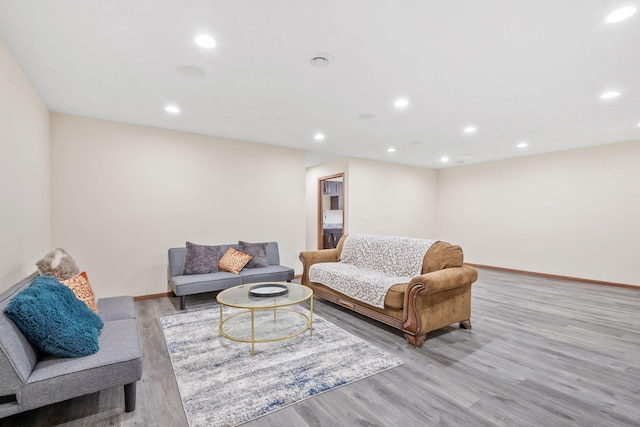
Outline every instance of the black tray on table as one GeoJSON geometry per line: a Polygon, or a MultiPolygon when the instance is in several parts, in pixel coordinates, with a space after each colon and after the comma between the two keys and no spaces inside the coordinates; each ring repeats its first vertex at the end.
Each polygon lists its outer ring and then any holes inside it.
{"type": "Polygon", "coordinates": [[[266,283],[253,286],[249,289],[249,295],[256,297],[272,297],[281,296],[287,294],[289,290],[288,286],[283,284],[273,283],[266,283]]]}

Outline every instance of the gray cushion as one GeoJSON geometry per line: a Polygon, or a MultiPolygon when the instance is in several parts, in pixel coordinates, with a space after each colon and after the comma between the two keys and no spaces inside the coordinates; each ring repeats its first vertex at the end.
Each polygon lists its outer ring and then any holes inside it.
{"type": "Polygon", "coordinates": [[[129,296],[117,296],[115,297],[101,298],[97,301],[98,313],[104,322],[127,319],[135,319],[137,316],[133,297],[129,296]]]}
{"type": "Polygon", "coordinates": [[[242,284],[242,280],[239,275],[221,271],[220,272],[198,275],[184,275],[171,277],[170,282],[171,288],[175,294],[179,296],[196,294],[197,293],[217,291],[233,286],[242,284]]]}
{"type": "Polygon", "coordinates": [[[250,243],[242,241],[239,241],[238,246],[239,244],[240,251],[247,254],[252,256],[252,259],[247,263],[245,267],[249,269],[254,268],[260,268],[268,266],[267,255],[267,242],[263,243],[250,243]]]}
{"type": "MultiPolygon", "coordinates": [[[[276,265],[280,265],[279,250],[277,242],[268,242],[266,250],[267,250],[267,263],[269,266],[276,265]]],[[[229,246],[237,250],[240,250],[240,246],[237,244],[230,244],[229,246]]],[[[220,253],[224,253],[226,248],[220,253]]]]}
{"type": "Polygon", "coordinates": [[[201,274],[214,273],[218,271],[218,263],[221,255],[220,250],[220,246],[211,246],[195,244],[190,242],[186,242],[186,251],[184,264],[182,274],[185,275],[201,274]]]}
{"type": "Polygon", "coordinates": [[[240,272],[240,276],[242,277],[242,283],[249,283],[273,281],[291,281],[294,277],[294,269],[287,267],[278,265],[268,266],[268,267],[253,269],[245,269],[240,272]]]}
{"type": "Polygon", "coordinates": [[[23,411],[119,385],[131,383],[140,380],[142,373],[142,357],[137,325],[135,320],[131,319],[106,322],[99,339],[100,352],[79,359],[58,358],[46,356],[39,361],[28,381],[20,393],[19,397],[23,411]]]}

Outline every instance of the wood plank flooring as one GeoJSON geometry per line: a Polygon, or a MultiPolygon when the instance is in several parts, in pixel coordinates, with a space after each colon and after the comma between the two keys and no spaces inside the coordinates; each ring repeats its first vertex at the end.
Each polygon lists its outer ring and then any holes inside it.
{"type": "MultiPolygon", "coordinates": [[[[399,332],[336,306],[316,300],[314,312],[352,333],[402,359],[405,365],[312,398],[251,422],[247,426],[631,426],[640,426],[640,290],[602,286],[481,269],[479,279],[473,287],[472,330],[463,330],[454,325],[428,335],[424,348],[410,348],[399,332]]],[[[144,356],[144,375],[138,386],[137,410],[132,413],[124,413],[123,390],[118,387],[0,420],[0,426],[183,426],[187,424],[159,322],[159,317],[180,312],[177,297],[136,302],[144,356]]],[[[214,293],[188,298],[187,310],[200,310],[215,306],[214,293]]]]}

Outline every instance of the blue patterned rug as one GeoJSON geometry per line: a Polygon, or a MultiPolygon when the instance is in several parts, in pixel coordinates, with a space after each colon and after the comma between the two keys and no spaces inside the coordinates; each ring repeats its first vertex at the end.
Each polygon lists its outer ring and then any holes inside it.
{"type": "MultiPolygon", "coordinates": [[[[232,426],[247,422],[323,392],[370,376],[400,365],[402,361],[382,351],[316,315],[313,318],[313,336],[307,331],[291,339],[270,343],[255,344],[255,356],[251,358],[251,346],[247,343],[234,342],[220,336],[217,330],[219,311],[217,308],[162,317],[161,323],[189,426],[232,426]]],[[[292,330],[299,330],[302,317],[297,315],[278,311],[278,333],[284,325],[291,325],[292,330]]],[[[239,316],[225,328],[225,332],[241,336],[248,333],[249,322],[239,316]]],[[[267,328],[274,315],[262,311],[261,316],[269,316],[257,320],[255,323],[267,328]]]]}

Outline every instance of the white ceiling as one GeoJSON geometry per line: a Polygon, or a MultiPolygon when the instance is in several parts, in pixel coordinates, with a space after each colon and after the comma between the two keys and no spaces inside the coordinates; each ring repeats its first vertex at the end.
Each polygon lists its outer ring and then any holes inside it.
{"type": "Polygon", "coordinates": [[[640,139],[640,12],[616,25],[603,21],[611,11],[640,1],[596,0],[445,0],[108,0],[0,0],[0,35],[39,92],[50,111],[296,148],[311,152],[309,162],[347,156],[439,168],[640,139]],[[218,45],[209,51],[194,44],[194,37],[203,32],[214,37],[218,45]],[[309,60],[320,51],[332,57],[328,68],[312,68],[309,60]],[[603,102],[598,96],[609,89],[622,92],[618,98],[603,102]],[[408,108],[395,110],[393,101],[402,96],[410,100],[408,108]],[[168,103],[180,106],[182,113],[172,116],[163,110],[168,103]],[[461,130],[471,124],[477,127],[477,133],[467,136],[461,130]],[[323,142],[314,141],[313,135],[320,130],[327,136],[323,142]],[[522,140],[530,145],[523,150],[515,147],[522,140]],[[450,163],[440,163],[441,156],[449,156],[450,163]],[[386,153],[391,145],[398,151],[386,153]]]}

